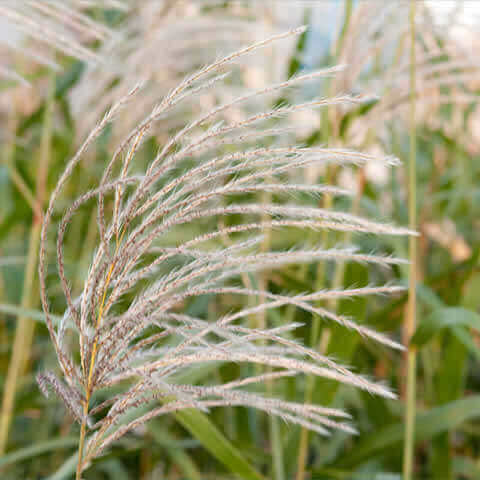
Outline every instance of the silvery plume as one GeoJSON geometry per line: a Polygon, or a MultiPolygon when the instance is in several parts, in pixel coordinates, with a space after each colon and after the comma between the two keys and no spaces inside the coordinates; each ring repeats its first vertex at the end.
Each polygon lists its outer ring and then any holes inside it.
{"type": "MultiPolygon", "coordinates": [[[[97,65],[105,63],[105,59],[94,50],[92,46],[93,41],[108,42],[120,36],[104,24],[94,20],[84,12],[84,9],[101,6],[124,10],[128,7],[122,1],[112,0],[97,1],[71,0],[60,1],[56,0],[41,1],[37,0],[7,0],[0,3],[1,28],[5,30],[0,37],[0,54],[7,54],[7,57],[23,58],[31,60],[36,64],[58,71],[60,67],[51,53],[56,52],[80,60],[88,65],[97,65]]],[[[16,69],[2,58],[0,66],[0,79],[5,79],[28,85],[29,83],[16,69]]]]}
{"type": "MultiPolygon", "coordinates": [[[[73,115],[77,118],[77,129],[82,138],[90,130],[91,126],[115,100],[126,95],[138,78],[142,78],[144,85],[135,100],[135,108],[130,108],[125,115],[120,115],[114,126],[117,135],[125,135],[143,116],[143,112],[151,109],[160,96],[165,95],[185,77],[199,66],[211,63],[217,55],[234,51],[245,45],[284,31],[285,27],[270,24],[265,20],[263,11],[267,6],[258,9],[258,3],[244,2],[219,2],[215,0],[204,0],[200,2],[193,0],[171,1],[145,0],[129,4],[130,10],[116,30],[121,32],[120,42],[116,37],[100,44],[97,54],[110,60],[105,64],[89,64],[69,95],[73,115]],[[160,44],[162,48],[161,56],[157,53],[160,44]]],[[[252,52],[241,64],[243,76],[258,84],[263,80],[265,55],[252,52]]],[[[168,128],[177,127],[183,122],[186,113],[180,104],[176,112],[155,126],[157,137],[168,128]]],[[[225,102],[240,94],[234,86],[218,84],[213,92],[218,101],[225,102]]],[[[276,64],[287,63],[291,53],[286,54],[287,43],[295,44],[292,37],[291,42],[283,41],[281,54],[272,53],[275,65],[268,70],[280,70],[276,64]]],[[[184,105],[185,110],[201,113],[203,107],[195,102],[189,102],[184,105]]]]}
{"type": "Polygon", "coordinates": [[[42,228],[39,274],[46,321],[62,374],[60,379],[50,371],[37,375],[42,392],[55,391],[81,426],[77,479],[90,462],[123,435],[155,417],[185,409],[208,411],[214,407],[239,406],[255,408],[326,436],[332,428],[354,433],[346,412],[333,408],[291,402],[254,392],[258,384],[299,375],[313,375],[338,381],[388,398],[396,397],[387,387],[371,381],[314,350],[299,344],[291,334],[300,324],[254,326],[242,320],[269,310],[289,306],[340,324],[369,339],[396,349],[403,348],[389,337],[320,306],[322,300],[394,292],[400,288],[388,285],[293,294],[272,292],[241,281],[245,276],[290,265],[322,261],[361,262],[386,266],[406,262],[399,259],[346,248],[298,247],[283,251],[264,251],[261,247],[263,231],[274,231],[280,235],[291,228],[308,232],[325,229],[343,232],[367,232],[371,234],[404,235],[413,232],[344,212],[292,203],[296,196],[350,195],[350,191],[325,184],[295,183],[293,173],[314,165],[361,166],[373,160],[394,166],[398,161],[390,156],[382,159],[345,149],[297,146],[283,143],[293,127],[286,120],[295,112],[335,106],[347,107],[365,101],[365,97],[343,95],[289,104],[285,102],[266,110],[250,111],[260,99],[336,73],[340,67],[305,73],[220,104],[170,134],[146,165],[137,160],[154,122],[160,122],[183,103],[198,102],[203,93],[213,91],[228,78],[227,68],[244,56],[271,43],[302,33],[303,27],[272,37],[234,52],[193,73],[173,88],[119,144],[96,187],[66,205],[60,201],[62,191],[88,149],[122,110],[128,111],[130,103],[141,87],[137,86],[108,110],[67,165],[51,197],[42,228]],[[84,204],[96,201],[98,240],[81,292],[73,292],[66,274],[63,245],[70,224],[84,204]],[[251,375],[221,384],[209,382],[203,385],[181,383],[182,374],[208,362],[254,364],[251,375]],[[47,291],[47,253],[49,229],[58,218],[55,259],[67,307],[60,321],[50,313],[47,291]],[[185,307],[195,298],[207,296],[225,298],[261,298],[260,302],[208,319],[190,315],[185,307]],[[228,111],[246,103],[250,107],[241,119],[229,118],[228,111]],[[257,200],[264,191],[277,201],[257,200]],[[187,226],[190,238],[184,238],[187,226]]]}
{"type": "MultiPolygon", "coordinates": [[[[409,2],[377,2],[369,0],[360,3],[354,11],[337,57],[339,62],[349,65],[332,81],[332,92],[358,88],[375,88],[381,97],[365,116],[357,118],[353,123],[351,144],[364,144],[373,135],[384,143],[390,138],[389,129],[392,121],[408,124],[410,83],[409,78],[410,59],[408,50],[401,47],[406,34],[405,26],[408,22],[409,2]],[[371,64],[377,61],[381,63],[382,69],[373,69],[371,64]]],[[[448,19],[449,29],[444,26],[428,2],[417,2],[416,22],[417,26],[416,47],[416,95],[417,109],[416,122],[446,132],[449,136],[453,130],[457,139],[463,143],[471,143],[458,125],[477,98],[475,91],[479,76],[478,64],[474,50],[474,40],[459,16],[464,6],[460,1],[448,19]],[[449,104],[455,113],[452,121],[445,122],[442,111],[449,104]],[[438,38],[442,38],[442,43],[438,44],[438,38]]]]}

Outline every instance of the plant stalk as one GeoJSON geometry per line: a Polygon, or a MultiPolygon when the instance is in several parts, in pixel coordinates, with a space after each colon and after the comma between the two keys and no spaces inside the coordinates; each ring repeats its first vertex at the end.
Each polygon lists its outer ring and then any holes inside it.
{"type": "MultiPolygon", "coordinates": [[[[78,462],[76,472],[76,480],[81,480],[81,474],[83,469],[84,461],[83,455],[86,437],[87,418],[88,418],[90,398],[93,392],[93,376],[98,347],[98,339],[96,339],[93,344],[92,352],[88,369],[88,375],[86,383],[84,407],[79,442],[78,462]]],[[[116,264],[114,259],[107,274],[107,275],[104,289],[95,327],[97,330],[101,325],[105,308],[105,304],[107,297],[107,293],[111,280],[112,275],[116,264]]],[[[126,231],[125,226],[117,239],[116,246],[113,258],[115,259],[126,231]]],[[[85,360],[82,356],[82,366],[84,366],[84,372],[86,372],[86,365],[85,360]]]]}
{"type": "MultiPolygon", "coordinates": [[[[297,464],[296,480],[304,480],[307,460],[309,437],[309,432],[304,426],[301,430],[297,464]]],[[[341,53],[349,26],[353,9],[353,0],[345,0],[344,5],[344,19],[341,31],[333,54],[334,60],[338,59],[341,53]]],[[[310,343],[311,347],[317,346],[317,349],[321,351],[325,350],[330,339],[330,329],[325,329],[322,333],[319,341],[320,331],[320,319],[316,316],[313,320],[310,338],[310,343]]],[[[330,136],[329,111],[328,107],[323,111],[322,122],[322,129],[325,143],[328,146],[330,136]]],[[[307,380],[306,388],[304,398],[304,403],[311,403],[315,386],[315,378],[310,376],[307,380]]],[[[325,271],[323,263],[321,261],[317,269],[316,290],[320,290],[324,282],[325,271]]],[[[329,184],[334,177],[334,166],[327,166],[326,183],[329,184]]],[[[332,205],[333,200],[331,195],[326,194],[324,200],[323,209],[330,209],[332,205]]],[[[328,230],[322,231],[322,243],[327,249],[328,241],[328,230]]],[[[330,90],[332,88],[326,87],[330,90]]]]}
{"type": "MultiPolygon", "coordinates": [[[[407,362],[406,402],[405,425],[405,437],[403,463],[403,480],[412,480],[414,458],[414,452],[416,404],[416,349],[409,344],[416,327],[416,285],[417,263],[417,244],[416,237],[410,235],[409,242],[409,256],[410,260],[408,302],[404,329],[405,337],[408,347],[407,362]]],[[[410,56],[410,131],[409,178],[409,197],[408,201],[409,219],[409,227],[413,230],[417,229],[416,208],[416,128],[415,124],[416,116],[416,70],[415,39],[416,35],[415,24],[415,0],[410,0],[410,37],[411,41],[410,56]]]]}
{"type": "MultiPolygon", "coordinates": [[[[34,295],[34,285],[38,255],[42,221],[42,206],[46,197],[48,167],[51,155],[52,122],[54,101],[55,77],[52,73],[49,85],[40,149],[40,155],[37,173],[35,198],[32,205],[33,216],[23,283],[21,306],[24,310],[34,306],[37,295],[34,295]]],[[[18,385],[18,381],[23,375],[27,367],[33,340],[35,321],[22,315],[17,321],[11,357],[7,373],[2,401],[0,420],[0,455],[4,454],[6,450],[10,428],[12,420],[15,396],[18,385]]],[[[22,185],[16,182],[17,186],[22,185]]]]}

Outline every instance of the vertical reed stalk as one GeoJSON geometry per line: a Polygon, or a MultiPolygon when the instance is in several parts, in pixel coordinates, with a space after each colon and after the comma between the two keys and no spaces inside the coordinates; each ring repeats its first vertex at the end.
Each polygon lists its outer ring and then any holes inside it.
{"type": "Polygon", "coordinates": [[[12,139],[13,147],[8,149],[12,151],[6,153],[5,160],[6,165],[8,169],[9,176],[12,182],[28,204],[34,213],[34,214],[38,215],[39,213],[37,204],[35,200],[35,197],[28,186],[25,182],[15,166],[13,160],[15,146],[14,145],[15,140],[12,139]]]}
{"type": "MultiPolygon", "coordinates": [[[[80,433],[79,441],[78,460],[76,472],[76,480],[81,480],[82,473],[84,462],[84,449],[86,437],[86,431],[90,400],[93,392],[93,375],[98,347],[98,341],[96,340],[93,345],[90,361],[88,368],[88,375],[85,390],[85,400],[83,406],[83,416],[80,433]]],[[[115,266],[115,260],[111,265],[107,275],[102,297],[97,317],[95,328],[98,329],[102,323],[104,310],[106,303],[108,289],[110,285],[111,279],[115,266]]],[[[124,228],[117,238],[116,246],[114,254],[114,258],[116,257],[126,230],[124,228]]],[[[86,359],[82,358],[82,363],[85,367],[85,373],[87,370],[86,359]]]]}
{"type": "MultiPolygon", "coordinates": [[[[39,160],[37,172],[36,189],[34,202],[32,226],[30,231],[29,244],[25,269],[21,303],[21,307],[25,309],[33,307],[37,297],[34,291],[34,283],[38,258],[39,245],[42,221],[42,206],[45,200],[48,168],[51,152],[52,121],[55,85],[55,78],[52,73],[50,81],[43,126],[39,160]]],[[[33,338],[35,323],[29,317],[18,317],[12,350],[12,354],[7,373],[2,401],[0,421],[0,455],[6,451],[10,427],[12,420],[14,401],[19,379],[23,376],[29,361],[33,338]]]]}
{"type": "MultiPolygon", "coordinates": [[[[0,455],[4,454],[6,450],[13,411],[14,402],[18,381],[22,373],[22,367],[25,363],[24,359],[27,355],[25,339],[27,338],[28,330],[32,327],[28,324],[33,321],[28,317],[20,316],[17,321],[14,340],[3,393],[0,422],[0,455]]],[[[32,290],[36,267],[37,255],[39,243],[39,228],[35,220],[30,232],[28,256],[24,273],[23,291],[21,302],[21,307],[26,309],[30,307],[33,300],[32,290]]]]}
{"type": "MultiPolygon", "coordinates": [[[[285,471],[283,457],[283,448],[280,427],[278,419],[274,416],[268,416],[269,427],[270,445],[272,453],[272,472],[274,480],[285,480],[285,471]]],[[[272,32],[274,31],[275,20],[274,3],[272,0],[265,8],[265,18],[272,32]]],[[[267,252],[270,250],[272,237],[272,229],[268,227],[263,230],[264,237],[261,246],[261,252],[267,252]]],[[[272,47],[268,49],[269,67],[269,81],[273,81],[276,62],[275,53],[275,49],[272,47]]],[[[260,271],[258,280],[260,290],[265,291],[268,286],[268,274],[260,271]]],[[[265,328],[267,311],[258,313],[258,321],[257,328],[265,328]]],[[[271,192],[262,192],[262,203],[269,204],[272,200],[272,196],[271,192]]],[[[273,394],[273,384],[272,380],[267,380],[266,389],[269,396],[273,394]]],[[[271,216],[263,214],[262,221],[268,222],[271,218],[271,216]]],[[[261,294],[259,300],[261,304],[266,301],[265,295],[261,294]]],[[[268,175],[267,182],[274,182],[274,178],[268,175]]],[[[266,371],[272,371],[272,367],[267,367],[266,371]]]]}
{"type": "MultiPolygon", "coordinates": [[[[411,39],[410,58],[410,135],[409,178],[409,226],[412,230],[416,229],[416,142],[415,109],[416,86],[415,25],[415,0],[410,1],[410,35],[411,39]]],[[[413,471],[415,426],[416,404],[416,348],[410,346],[407,355],[406,413],[405,424],[405,436],[403,466],[403,480],[411,480],[413,471]]],[[[409,274],[409,295],[405,323],[405,338],[408,344],[415,330],[416,324],[416,274],[417,266],[416,237],[412,236],[409,239],[409,255],[410,259],[409,274]]]]}
{"type": "MultiPolygon", "coordinates": [[[[43,217],[43,209],[47,196],[48,171],[52,150],[53,118],[53,114],[55,95],[55,76],[52,72],[50,76],[46,103],[46,107],[43,125],[38,168],[36,174],[36,204],[38,209],[35,213],[34,221],[35,223],[35,268],[36,268],[38,257],[38,250],[41,228],[43,217]]],[[[27,370],[30,357],[29,353],[32,346],[35,327],[35,322],[29,319],[28,327],[24,341],[25,349],[25,353],[22,366],[22,374],[27,370]]],[[[39,300],[34,299],[35,303],[39,300]]]]}
{"type": "MultiPolygon", "coordinates": [[[[285,475],[283,457],[283,449],[279,422],[276,417],[270,415],[269,420],[269,429],[270,441],[272,452],[273,466],[272,464],[273,478],[276,480],[285,480],[285,475]]],[[[272,232],[271,228],[264,228],[264,237],[261,246],[261,252],[268,252],[270,249],[272,232]]],[[[268,285],[268,278],[266,272],[260,272],[258,280],[260,290],[265,291],[268,285]]],[[[266,318],[267,312],[263,311],[257,315],[257,328],[264,329],[266,325],[266,318]]],[[[263,192],[262,198],[262,202],[266,204],[270,203],[272,196],[270,192],[263,192]]],[[[268,394],[272,396],[273,386],[272,380],[267,380],[266,389],[268,394]]],[[[262,215],[262,221],[266,222],[272,219],[267,215],[262,215]]],[[[265,294],[260,295],[260,304],[266,301],[265,294]]],[[[272,371],[271,367],[267,367],[266,371],[272,371]]]]}
{"type": "MultiPolygon", "coordinates": [[[[308,450],[309,436],[309,430],[303,427],[301,430],[297,466],[296,480],[304,480],[308,450]]],[[[310,337],[310,345],[314,348],[317,344],[317,349],[321,351],[327,348],[330,335],[330,329],[325,329],[319,341],[320,331],[320,319],[316,316],[313,320],[310,337]]],[[[342,50],[344,41],[349,25],[353,8],[353,4],[352,0],[345,0],[344,5],[344,20],[334,54],[334,59],[337,59],[342,50]]],[[[327,106],[323,111],[322,125],[321,126],[323,132],[324,142],[328,146],[330,134],[329,117],[329,110],[327,106]]],[[[304,399],[305,403],[311,403],[315,386],[315,378],[310,376],[307,381],[304,399]]],[[[325,272],[323,262],[320,262],[317,269],[316,290],[321,289],[324,279],[325,272]]],[[[324,203],[323,208],[330,210],[333,200],[331,195],[326,194],[324,198],[324,203]]],[[[327,166],[326,179],[326,184],[330,183],[334,176],[333,166],[327,166]]],[[[321,243],[327,248],[328,242],[328,230],[322,231],[322,239],[321,243]]]]}
{"type": "MultiPolygon", "coordinates": [[[[10,168],[13,159],[15,155],[16,141],[15,135],[17,119],[15,112],[15,101],[12,94],[10,102],[10,115],[7,121],[6,129],[8,133],[8,141],[5,142],[1,149],[2,157],[1,159],[7,168],[9,176],[14,184],[18,188],[22,195],[24,194],[20,189],[22,185],[20,182],[20,188],[14,177],[17,172],[10,168]]],[[[7,363],[9,342],[6,319],[8,315],[3,315],[0,318],[0,347],[4,353],[2,356],[2,364],[4,358],[7,363]]],[[[3,277],[0,275],[0,298],[3,299],[5,290],[5,283],[3,277]]],[[[27,198],[26,201],[34,208],[27,198]]]]}

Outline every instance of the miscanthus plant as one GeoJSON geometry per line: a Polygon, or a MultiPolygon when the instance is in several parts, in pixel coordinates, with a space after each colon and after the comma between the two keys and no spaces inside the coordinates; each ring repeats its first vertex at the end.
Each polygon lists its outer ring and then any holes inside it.
{"type": "Polygon", "coordinates": [[[7,31],[0,35],[0,51],[2,58],[0,65],[0,78],[25,84],[29,83],[26,78],[19,73],[15,67],[15,62],[5,63],[3,56],[26,59],[30,62],[56,70],[61,69],[54,57],[54,51],[79,60],[88,65],[98,65],[104,63],[105,59],[92,48],[92,42],[106,42],[118,39],[119,35],[106,26],[92,19],[89,15],[85,14],[83,10],[100,6],[126,10],[126,5],[122,2],[115,0],[108,0],[103,2],[75,0],[60,1],[54,0],[43,1],[35,0],[7,0],[0,3],[0,17],[4,28],[8,27],[7,31]]]}
{"type": "MultiPolygon", "coordinates": [[[[387,387],[377,384],[292,339],[291,333],[299,324],[248,326],[241,320],[271,309],[292,306],[342,325],[367,338],[393,348],[403,347],[384,335],[321,306],[322,300],[398,291],[398,287],[389,285],[296,294],[274,293],[241,283],[245,275],[286,265],[324,261],[356,261],[388,266],[405,260],[342,248],[296,248],[285,251],[263,251],[260,247],[263,230],[300,229],[307,231],[325,229],[376,234],[403,235],[410,231],[338,211],[297,205],[288,200],[298,195],[348,195],[350,191],[325,184],[294,183],[292,172],[314,165],[363,165],[377,157],[348,150],[286,145],[283,140],[292,127],[271,125],[277,119],[287,119],[293,112],[327,106],[346,106],[362,102],[365,98],[346,95],[278,106],[233,119],[226,114],[230,109],[282,91],[336,72],[335,68],[303,74],[218,105],[173,133],[144,168],[136,159],[155,122],[159,122],[183,102],[196,102],[203,93],[214,90],[227,76],[226,68],[247,54],[270,43],[303,32],[301,28],[263,40],[220,59],[189,76],[165,96],[151,112],[119,144],[96,187],[65,206],[60,195],[88,149],[140,90],[138,85],[108,111],[69,162],[52,195],[43,222],[39,268],[42,300],[47,324],[61,371],[61,379],[51,372],[40,373],[37,378],[42,392],[55,391],[81,426],[77,480],[92,460],[125,434],[153,418],[184,409],[204,410],[226,406],[252,407],[325,435],[333,428],[355,433],[346,412],[332,408],[290,402],[252,392],[256,384],[304,374],[328,378],[389,398],[396,397],[387,387]],[[97,201],[98,241],[82,291],[74,294],[67,278],[63,247],[70,223],[84,203],[97,201]],[[260,365],[250,376],[221,384],[195,385],[182,383],[179,375],[206,362],[234,362],[260,365]],[[259,303],[208,320],[187,314],[185,306],[193,297],[218,296],[261,298],[259,303]],[[56,264],[67,307],[62,318],[57,322],[50,312],[47,288],[48,235],[54,221],[59,224],[56,236],[56,264]],[[187,239],[180,235],[183,227],[198,224],[201,231],[187,239]],[[279,202],[257,202],[258,192],[267,192],[279,202]]],[[[382,159],[387,165],[396,165],[396,159],[389,157],[382,159]]]]}
{"type": "MultiPolygon", "coordinates": [[[[188,0],[164,2],[146,0],[129,4],[130,10],[117,28],[125,41],[104,41],[96,52],[100,56],[111,60],[106,63],[89,64],[69,96],[72,112],[78,120],[76,129],[82,137],[87,134],[92,125],[115,100],[125,95],[138,78],[144,79],[144,86],[135,101],[137,108],[131,109],[117,120],[115,128],[125,134],[142,118],[143,112],[151,109],[156,101],[177,85],[179,81],[200,66],[210,63],[214,58],[214,52],[228,52],[237,50],[242,46],[267,37],[272,33],[263,20],[262,9],[244,4],[206,0],[200,2],[188,0]],[[162,49],[162,55],[158,55],[159,44],[166,47],[162,49]]],[[[219,84],[214,92],[217,99],[235,94],[231,88],[222,88],[219,84]]],[[[180,124],[184,118],[181,111],[167,119],[169,124],[180,124]]],[[[257,60],[255,55],[250,55],[246,71],[257,60]]],[[[197,106],[191,103],[185,106],[190,109],[197,106]]],[[[165,119],[160,127],[165,130],[165,119]]],[[[284,56],[284,61],[288,60],[289,54],[284,56]]]]}

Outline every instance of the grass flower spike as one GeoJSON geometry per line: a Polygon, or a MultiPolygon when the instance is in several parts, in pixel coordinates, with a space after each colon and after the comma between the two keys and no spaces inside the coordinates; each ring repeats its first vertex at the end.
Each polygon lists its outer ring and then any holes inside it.
{"type": "MultiPolygon", "coordinates": [[[[88,65],[98,65],[104,63],[105,59],[98,55],[91,46],[93,41],[112,41],[119,36],[106,26],[93,20],[81,10],[87,7],[93,7],[98,2],[91,2],[87,5],[75,0],[60,2],[53,0],[42,1],[34,0],[16,1],[8,0],[0,4],[0,15],[4,23],[2,27],[8,27],[7,33],[0,36],[0,45],[1,51],[9,52],[11,57],[16,55],[32,60],[36,64],[45,66],[56,71],[60,70],[60,66],[56,63],[52,51],[83,61],[88,65]]],[[[14,67],[2,63],[0,67],[0,79],[28,85],[28,80],[18,73],[14,67]]],[[[112,2],[112,7],[124,9],[125,5],[120,2],[112,2]]],[[[110,2],[104,2],[104,6],[109,6],[110,2]]]]}
{"type": "Polygon", "coordinates": [[[90,146],[102,135],[121,109],[127,110],[142,85],[136,86],[107,112],[69,162],[52,195],[43,222],[39,268],[43,307],[63,379],[48,371],[37,376],[42,392],[53,391],[61,398],[81,426],[77,480],[92,461],[126,433],[153,418],[184,409],[205,410],[226,406],[252,407],[327,436],[331,428],[355,433],[346,412],[331,408],[295,403],[254,392],[261,383],[304,374],[329,378],[391,399],[396,396],[385,386],[370,380],[295,340],[291,334],[300,324],[245,326],[244,318],[288,305],[351,329],[357,334],[393,348],[403,348],[392,339],[320,305],[320,301],[332,298],[397,292],[400,287],[384,286],[289,294],[244,284],[241,279],[249,274],[286,265],[321,261],[360,262],[389,266],[406,262],[401,259],[343,248],[297,247],[276,251],[262,251],[262,230],[272,229],[281,233],[291,228],[312,231],[324,229],[387,235],[414,234],[408,230],[343,212],[292,203],[297,197],[330,195],[343,196],[352,192],[326,184],[303,184],[294,173],[313,165],[364,165],[374,160],[393,166],[398,163],[394,157],[379,158],[345,149],[330,149],[288,144],[295,126],[287,121],[294,112],[338,105],[348,108],[370,98],[347,95],[279,105],[263,111],[251,111],[257,97],[271,96],[338,72],[337,67],[300,75],[216,106],[172,133],[154,155],[146,153],[150,129],[180,106],[196,101],[204,92],[214,92],[219,83],[229,81],[227,69],[246,55],[269,44],[305,31],[301,28],[270,37],[220,59],[190,75],[169,92],[118,145],[97,186],[66,206],[60,201],[61,193],[90,146]],[[63,244],[72,221],[85,203],[97,201],[98,242],[81,292],[73,291],[68,278],[68,263],[64,258],[63,244]],[[182,374],[198,365],[210,362],[231,362],[261,365],[248,376],[225,383],[197,385],[182,382],[182,374]],[[61,320],[56,322],[50,312],[47,288],[49,233],[57,219],[56,264],[67,307],[61,320]],[[263,301],[207,319],[196,316],[187,308],[196,297],[259,298],[263,301]],[[233,119],[227,115],[229,109],[246,104],[249,108],[243,118],[233,119]],[[270,192],[270,203],[258,201],[261,192],[270,192]]]}

